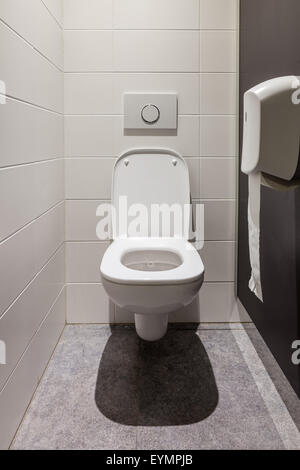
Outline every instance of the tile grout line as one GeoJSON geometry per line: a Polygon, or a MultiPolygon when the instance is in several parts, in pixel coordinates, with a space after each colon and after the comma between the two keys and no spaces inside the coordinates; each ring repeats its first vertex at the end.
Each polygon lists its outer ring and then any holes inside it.
{"type": "Polygon", "coordinates": [[[58,111],[54,109],[48,108],[40,104],[35,103],[8,93],[4,94],[0,93],[1,96],[3,96],[9,100],[22,104],[26,105],[30,107],[44,111],[46,111],[50,113],[55,114],[63,118],[66,115],[62,112],[58,111]]]}
{"type": "Polygon", "coordinates": [[[63,34],[64,31],[63,24],[61,24],[57,17],[54,14],[49,8],[44,1],[45,0],[41,0],[42,3],[48,12],[49,14],[57,24],[63,34]]]}
{"type": "Polygon", "coordinates": [[[99,75],[147,75],[151,74],[156,75],[171,75],[169,74],[178,75],[192,75],[190,74],[197,75],[237,75],[237,71],[227,71],[229,70],[221,71],[191,71],[169,70],[148,70],[150,71],[142,70],[116,70],[110,69],[112,70],[75,70],[71,71],[69,70],[62,72],[66,75],[99,75]]]}
{"type": "MultiPolygon", "coordinates": [[[[31,225],[36,222],[43,217],[47,215],[51,212],[53,211],[61,205],[65,203],[65,199],[62,199],[41,214],[34,218],[29,222],[24,225],[17,230],[11,233],[11,234],[0,240],[0,247],[2,246],[1,245],[7,242],[22,231],[26,229],[31,225]]],[[[2,169],[0,167],[0,173],[2,169]]],[[[14,168],[12,167],[7,167],[10,168],[14,168]]],[[[35,162],[38,163],[40,162],[35,162]]]]}
{"type": "Polygon", "coordinates": [[[64,28],[64,32],[105,32],[164,32],[182,32],[187,33],[192,32],[194,33],[211,32],[215,33],[220,32],[227,32],[234,33],[237,31],[236,28],[230,29],[219,28],[215,29],[183,28],[146,28],[142,29],[134,28],[119,28],[115,27],[113,28],[101,28],[103,29],[95,28],[64,28]]]}
{"type": "Polygon", "coordinates": [[[45,163],[56,162],[59,160],[64,161],[65,159],[64,157],[58,156],[56,157],[49,158],[45,158],[42,160],[35,160],[26,162],[18,163],[14,163],[3,166],[0,166],[0,172],[4,171],[5,170],[15,169],[23,167],[31,166],[45,163]]]}
{"type": "Polygon", "coordinates": [[[37,53],[57,70],[62,73],[65,71],[50,58],[45,54],[37,47],[32,43],[24,37],[8,23],[0,17],[0,25],[4,25],[7,28],[26,44],[28,46],[37,53]]]}
{"type": "MultiPolygon", "coordinates": [[[[50,264],[51,263],[55,260],[56,256],[62,251],[63,251],[65,245],[64,241],[60,243],[60,244],[51,255],[40,269],[26,285],[22,290],[11,302],[0,315],[0,319],[4,318],[4,317],[9,311],[21,298],[28,288],[30,288],[34,282],[50,264]]],[[[64,283],[63,288],[66,287],[64,283]]],[[[0,391],[1,392],[3,388],[0,391]]]]}

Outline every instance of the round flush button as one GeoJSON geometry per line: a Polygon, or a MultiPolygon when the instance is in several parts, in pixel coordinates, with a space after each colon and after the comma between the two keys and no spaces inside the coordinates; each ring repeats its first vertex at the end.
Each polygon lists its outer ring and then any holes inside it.
{"type": "Polygon", "coordinates": [[[147,104],[142,110],[141,115],[144,122],[148,124],[153,124],[157,122],[159,120],[160,116],[160,111],[158,107],[152,104],[147,104]]]}

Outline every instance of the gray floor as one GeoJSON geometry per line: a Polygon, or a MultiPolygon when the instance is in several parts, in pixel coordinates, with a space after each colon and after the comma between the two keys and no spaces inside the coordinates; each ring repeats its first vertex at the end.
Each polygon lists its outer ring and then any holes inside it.
{"type": "Polygon", "coordinates": [[[157,343],[149,344],[138,339],[132,327],[85,326],[67,326],[55,353],[39,386],[13,444],[12,449],[170,449],[300,449],[300,436],[297,427],[300,423],[299,401],[279,369],[254,327],[250,325],[245,328],[240,325],[204,325],[198,328],[191,325],[170,328],[166,337],[157,343]],[[267,373],[265,366],[267,362],[272,374],[267,373]]]}

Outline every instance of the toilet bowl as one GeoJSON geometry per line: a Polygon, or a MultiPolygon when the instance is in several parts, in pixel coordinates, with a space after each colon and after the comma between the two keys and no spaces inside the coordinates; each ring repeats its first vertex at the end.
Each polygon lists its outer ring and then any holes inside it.
{"type": "Polygon", "coordinates": [[[152,204],[163,204],[171,206],[175,204],[179,207],[190,206],[190,193],[189,176],[186,164],[182,157],[173,151],[161,150],[136,150],[128,152],[119,158],[114,169],[112,202],[116,212],[113,221],[113,241],[104,255],[100,269],[103,286],[111,300],[118,306],[134,313],[137,334],[144,340],[153,341],[160,339],[165,335],[168,325],[168,314],[190,304],[197,295],[204,280],[204,267],[198,252],[187,239],[190,225],[190,212],[184,212],[189,215],[183,220],[182,234],[177,232],[175,236],[163,236],[155,237],[150,235],[130,236],[126,225],[120,228],[117,223],[120,207],[120,197],[127,198],[128,208],[134,204],[141,204],[150,210],[152,204]]]}

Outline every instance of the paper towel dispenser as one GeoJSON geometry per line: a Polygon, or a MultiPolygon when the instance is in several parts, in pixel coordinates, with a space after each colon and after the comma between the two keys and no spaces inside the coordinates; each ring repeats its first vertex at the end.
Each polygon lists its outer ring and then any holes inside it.
{"type": "Polygon", "coordinates": [[[262,83],[247,91],[244,96],[244,128],[242,162],[242,171],[249,176],[248,186],[249,190],[248,213],[249,247],[249,254],[251,269],[251,276],[249,282],[249,288],[262,303],[263,301],[263,288],[261,280],[260,249],[260,221],[261,187],[265,178],[275,178],[281,186],[289,186],[291,181],[300,178],[299,152],[300,148],[300,80],[294,76],[287,76],[273,79],[262,83]]]}
{"type": "Polygon", "coordinates": [[[300,89],[300,80],[294,76],[287,76],[273,79],[262,83],[247,91],[244,96],[244,129],[242,163],[242,172],[246,174],[261,172],[289,181],[295,178],[300,178],[299,152],[300,148],[300,105],[293,97],[295,90],[300,89]]]}

